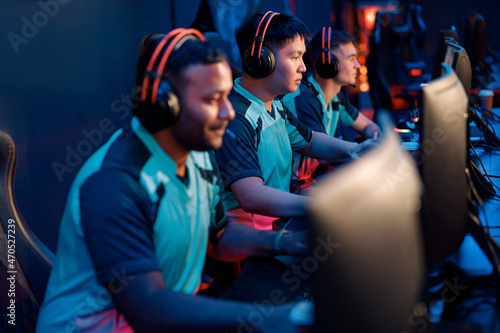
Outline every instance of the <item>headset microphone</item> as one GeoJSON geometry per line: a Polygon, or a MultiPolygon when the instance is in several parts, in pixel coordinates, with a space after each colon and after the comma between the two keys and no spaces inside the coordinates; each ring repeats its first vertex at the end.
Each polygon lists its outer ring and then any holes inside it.
{"type": "Polygon", "coordinates": [[[356,88],[356,84],[350,84],[348,85],[354,88],[356,88]]]}

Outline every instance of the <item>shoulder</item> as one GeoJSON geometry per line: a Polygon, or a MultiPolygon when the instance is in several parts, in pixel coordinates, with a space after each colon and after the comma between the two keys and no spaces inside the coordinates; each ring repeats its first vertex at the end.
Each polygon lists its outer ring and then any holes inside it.
{"type": "Polygon", "coordinates": [[[348,102],[343,92],[341,90],[336,96],[337,99],[340,104],[341,105],[346,106],[348,102]]]}
{"type": "Polygon", "coordinates": [[[193,151],[189,153],[191,157],[199,175],[201,176],[201,178],[210,183],[214,182],[217,176],[218,168],[216,161],[214,151],[193,151]]]}
{"type": "Polygon", "coordinates": [[[236,113],[239,113],[245,115],[249,109],[252,103],[251,101],[241,94],[234,89],[230,92],[230,93],[228,97],[236,113]]]}

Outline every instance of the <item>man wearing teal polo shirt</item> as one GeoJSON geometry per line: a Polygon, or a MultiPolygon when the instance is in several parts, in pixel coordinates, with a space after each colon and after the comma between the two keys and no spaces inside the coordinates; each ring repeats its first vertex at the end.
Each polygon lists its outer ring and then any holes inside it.
{"type": "Polygon", "coordinates": [[[254,304],[216,299],[195,295],[200,289],[206,254],[222,260],[239,262],[249,256],[271,256],[281,253],[296,255],[303,254],[307,248],[299,233],[280,234],[276,232],[258,231],[227,220],[220,195],[219,173],[211,150],[219,148],[227,124],[235,115],[227,96],[233,86],[230,67],[222,52],[205,40],[201,33],[193,29],[176,29],[168,34],[147,36],[142,42],[137,67],[136,84],[138,88],[133,118],[130,125],[116,132],[84,165],[76,177],[70,191],[61,224],[56,257],[37,322],[37,331],[41,333],[78,332],[236,332],[256,325],[261,332],[292,331],[296,329],[287,318],[293,303],[281,304],[277,298],[272,312],[257,323],[251,320],[256,308],[254,304]]]}
{"type": "MultiPolygon", "coordinates": [[[[353,36],[346,31],[324,28],[317,33],[309,44],[306,53],[313,67],[312,73],[303,79],[296,92],[284,96],[283,101],[288,109],[303,123],[313,131],[332,137],[336,135],[337,128],[348,126],[364,138],[378,138],[382,132],[379,126],[361,113],[349,102],[341,91],[342,86],[353,86],[356,82],[357,71],[360,67],[357,57],[357,52],[354,44],[355,40],[353,36]],[[330,66],[327,62],[330,53],[330,66]]],[[[321,161],[294,152],[294,164],[292,178],[292,192],[298,192],[314,183],[313,175],[321,161]]]]}
{"type": "Polygon", "coordinates": [[[243,62],[243,73],[240,79],[235,80],[234,88],[229,97],[236,113],[235,119],[231,121],[225,134],[222,147],[215,152],[225,187],[223,195],[229,219],[260,229],[273,229],[273,221],[278,217],[304,216],[310,198],[289,193],[292,168],[293,151],[309,156],[330,161],[354,158],[375,144],[372,140],[359,144],[341,140],[317,133],[304,126],[288,111],[284,108],[280,96],[289,93],[295,92],[306,69],[302,58],[305,52],[305,42],[310,38],[308,30],[301,20],[294,16],[273,12],[261,13],[257,12],[246,20],[236,31],[236,38],[243,62]]]}

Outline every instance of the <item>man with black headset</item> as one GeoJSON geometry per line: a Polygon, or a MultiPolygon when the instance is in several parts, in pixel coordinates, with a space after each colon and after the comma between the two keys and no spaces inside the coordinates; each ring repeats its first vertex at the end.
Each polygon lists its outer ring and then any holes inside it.
{"type": "MultiPolygon", "coordinates": [[[[336,136],[337,127],[348,126],[365,139],[370,138],[379,138],[382,132],[379,126],[360,112],[347,99],[340,89],[344,86],[355,86],[357,73],[360,66],[357,57],[354,36],[343,30],[334,30],[325,27],[318,31],[307,47],[306,56],[312,66],[310,70],[311,74],[307,75],[301,82],[296,92],[284,96],[283,100],[286,106],[300,121],[319,134],[324,134],[331,137],[336,136]]],[[[292,192],[298,192],[314,183],[313,174],[322,161],[314,159],[295,153],[292,180],[292,192]]]]}
{"type": "Polygon", "coordinates": [[[207,298],[196,294],[200,288],[206,254],[228,261],[239,261],[250,255],[266,257],[281,253],[299,255],[308,250],[301,233],[282,235],[272,231],[259,231],[227,220],[220,196],[219,175],[210,150],[220,148],[225,128],[235,114],[227,96],[233,86],[230,67],[224,55],[195,29],[177,29],[166,35],[151,35],[142,40],[135,81],[138,88],[133,118],[130,125],[116,132],[107,143],[89,158],[76,177],[69,194],[61,225],[57,253],[38,320],[37,332],[233,332],[252,327],[260,332],[295,331],[287,316],[294,303],[279,304],[283,301],[274,298],[274,307],[263,315],[255,304],[207,298]],[[260,314],[259,321],[251,320],[260,314]]]}
{"type": "Polygon", "coordinates": [[[292,151],[323,160],[331,161],[355,158],[368,148],[374,146],[374,141],[368,140],[361,144],[336,139],[311,130],[299,122],[295,116],[285,109],[280,97],[286,94],[295,92],[306,69],[302,58],[306,50],[305,43],[310,37],[308,30],[302,21],[293,15],[281,14],[271,11],[264,14],[258,12],[246,19],[236,32],[236,37],[243,64],[243,76],[235,80],[235,85],[229,97],[236,113],[236,117],[228,126],[221,149],[215,151],[225,189],[223,195],[229,219],[260,229],[271,230],[277,217],[303,216],[310,198],[290,193],[290,181],[292,169],[292,151]]]}

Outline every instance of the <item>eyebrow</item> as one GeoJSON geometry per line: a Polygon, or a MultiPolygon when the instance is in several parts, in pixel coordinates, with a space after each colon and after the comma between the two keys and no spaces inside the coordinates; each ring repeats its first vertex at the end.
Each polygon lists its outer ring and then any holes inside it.
{"type": "Polygon", "coordinates": [[[302,55],[306,52],[301,51],[303,50],[297,49],[290,53],[290,56],[297,55],[302,55]]]}

